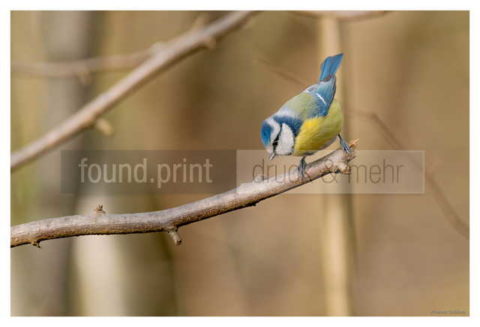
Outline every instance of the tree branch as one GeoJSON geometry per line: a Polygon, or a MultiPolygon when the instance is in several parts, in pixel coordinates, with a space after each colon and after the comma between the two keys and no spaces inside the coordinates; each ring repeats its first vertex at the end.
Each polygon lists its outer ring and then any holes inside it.
{"type": "Polygon", "coordinates": [[[336,18],[342,21],[353,21],[367,19],[382,16],[389,11],[290,11],[293,13],[314,18],[318,18],[327,16],[336,18]]]}
{"type": "Polygon", "coordinates": [[[72,61],[58,62],[50,62],[30,63],[16,62],[12,63],[12,72],[37,76],[56,77],[62,77],[79,76],[81,80],[85,80],[85,77],[92,73],[103,71],[124,70],[134,68],[146,60],[150,56],[156,52],[155,45],[148,49],[128,54],[105,57],[96,57],[72,61]]]}
{"type": "MultiPolygon", "coordinates": [[[[84,83],[91,81],[91,74],[99,72],[114,71],[132,69],[140,64],[160,50],[165,43],[157,42],[147,49],[138,51],[128,54],[122,54],[104,57],[94,57],[70,61],[48,62],[29,63],[21,62],[13,62],[11,68],[13,73],[23,74],[42,77],[61,78],[66,77],[77,76],[84,83]]],[[[195,19],[189,32],[199,31],[207,25],[207,14],[202,14],[195,18],[195,19]]]]}
{"type": "Polygon", "coordinates": [[[171,66],[179,61],[203,48],[211,48],[213,43],[229,32],[241,26],[252,16],[255,12],[233,12],[203,28],[188,32],[181,36],[167,43],[156,52],[153,56],[146,60],[134,70],[104,93],[99,95],[92,101],[83,107],[75,114],[42,137],[12,154],[11,159],[11,171],[42,155],[73,137],[85,129],[93,125],[99,116],[103,115],[117,103],[159,72],[171,66]]]}
{"type": "Polygon", "coordinates": [[[306,177],[302,178],[296,170],[281,176],[276,176],[269,179],[242,184],[235,189],[204,199],[177,207],[160,211],[128,214],[106,214],[102,206],[98,206],[91,215],[78,215],[40,220],[11,227],[11,247],[27,244],[39,246],[40,241],[61,238],[85,235],[100,235],[141,233],[165,231],[170,235],[176,244],[181,244],[181,239],[177,232],[179,227],[232,211],[254,205],[263,200],[280,194],[331,173],[341,173],[348,174],[350,169],[347,163],[355,157],[356,140],[351,143],[352,153],[348,154],[339,148],[322,158],[309,164],[306,169],[306,177]]]}

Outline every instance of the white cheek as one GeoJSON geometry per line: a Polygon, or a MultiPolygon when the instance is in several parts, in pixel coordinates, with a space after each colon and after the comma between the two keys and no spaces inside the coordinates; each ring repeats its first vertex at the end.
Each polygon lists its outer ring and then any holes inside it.
{"type": "Polygon", "coordinates": [[[270,135],[270,143],[266,148],[269,154],[273,152],[273,148],[271,142],[276,139],[277,136],[280,131],[280,125],[271,117],[267,119],[267,123],[272,127],[272,131],[270,135]]]}
{"type": "Polygon", "coordinates": [[[278,145],[276,149],[276,153],[280,155],[288,155],[292,153],[293,152],[294,140],[294,135],[292,131],[288,125],[284,124],[282,124],[281,134],[280,135],[278,145]]]}

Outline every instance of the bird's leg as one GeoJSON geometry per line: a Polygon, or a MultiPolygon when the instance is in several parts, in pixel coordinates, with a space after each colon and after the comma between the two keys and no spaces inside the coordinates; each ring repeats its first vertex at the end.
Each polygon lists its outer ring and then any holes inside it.
{"type": "Polygon", "coordinates": [[[345,152],[349,153],[353,152],[352,151],[349,145],[345,141],[340,134],[338,134],[339,140],[342,147],[345,152]]]}
{"type": "Polygon", "coordinates": [[[299,172],[302,177],[305,177],[305,172],[307,164],[305,160],[306,157],[304,155],[300,161],[298,168],[298,170],[299,172]]]}

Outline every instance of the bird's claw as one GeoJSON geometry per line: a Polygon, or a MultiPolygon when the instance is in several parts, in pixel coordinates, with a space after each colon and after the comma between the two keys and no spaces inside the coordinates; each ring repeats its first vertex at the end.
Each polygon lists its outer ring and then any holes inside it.
{"type": "Polygon", "coordinates": [[[303,156],[300,162],[298,167],[298,171],[301,177],[303,178],[307,176],[306,172],[306,168],[307,164],[305,160],[305,156],[304,158],[303,156]]]}
{"type": "Polygon", "coordinates": [[[352,153],[352,149],[350,147],[345,141],[339,133],[338,137],[339,136],[340,143],[344,151],[349,154],[352,153]]]}

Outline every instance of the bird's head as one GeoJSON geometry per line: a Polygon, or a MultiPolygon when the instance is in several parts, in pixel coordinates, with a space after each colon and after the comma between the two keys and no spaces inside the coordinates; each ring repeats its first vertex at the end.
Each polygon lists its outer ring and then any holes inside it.
{"type": "Polygon", "coordinates": [[[292,129],[290,125],[287,121],[283,121],[275,117],[271,117],[262,122],[261,133],[261,138],[262,142],[270,156],[270,160],[274,158],[277,155],[289,155],[293,152],[294,148],[295,140],[295,134],[292,129]]]}

